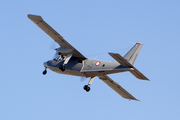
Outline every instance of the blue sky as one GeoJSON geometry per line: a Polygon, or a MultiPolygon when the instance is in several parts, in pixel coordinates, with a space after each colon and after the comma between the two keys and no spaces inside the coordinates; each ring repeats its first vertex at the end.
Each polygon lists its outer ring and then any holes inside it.
{"type": "Polygon", "coordinates": [[[0,47],[1,61],[0,97],[0,120],[33,120],[66,119],[107,120],[112,119],[133,120],[158,120],[160,119],[167,120],[171,119],[178,120],[179,116],[180,106],[179,101],[180,97],[179,78],[180,59],[179,55],[180,37],[180,1],[176,0],[146,0],[131,0],[127,1],[113,0],[61,0],[33,0],[29,1],[17,0],[0,1],[0,21],[1,25],[0,32],[0,47]],[[49,24],[71,44],[85,56],[91,58],[110,61],[115,61],[107,52],[117,52],[123,55],[138,41],[145,43],[136,61],[135,67],[151,80],[147,81],[138,80],[128,72],[108,75],[117,82],[131,94],[143,102],[131,101],[125,99],[120,96],[100,80],[96,78],[91,86],[91,90],[88,94],[83,90],[83,86],[88,83],[89,78],[82,82],[80,77],[63,75],[55,73],[49,70],[46,76],[42,76],[43,66],[43,62],[52,59],[54,52],[50,47],[54,41],[42,31],[33,23],[27,17],[28,14],[32,14],[41,15],[45,21],[49,24]]]}

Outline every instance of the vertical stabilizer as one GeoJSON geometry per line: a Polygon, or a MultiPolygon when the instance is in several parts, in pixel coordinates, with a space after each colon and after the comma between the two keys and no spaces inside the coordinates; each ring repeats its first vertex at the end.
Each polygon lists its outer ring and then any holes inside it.
{"type": "Polygon", "coordinates": [[[141,43],[137,42],[129,51],[124,57],[127,61],[133,65],[134,65],[134,64],[139,53],[143,45],[143,43],[141,43]]]}

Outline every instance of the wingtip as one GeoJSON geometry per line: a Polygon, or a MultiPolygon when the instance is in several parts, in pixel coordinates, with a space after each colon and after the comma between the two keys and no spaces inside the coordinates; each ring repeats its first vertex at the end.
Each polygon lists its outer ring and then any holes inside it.
{"type": "Polygon", "coordinates": [[[29,14],[26,16],[31,20],[36,20],[40,21],[43,20],[41,16],[37,15],[29,14]]]}
{"type": "Polygon", "coordinates": [[[139,101],[141,102],[141,101],[135,98],[135,99],[132,100],[139,101]]]}
{"type": "Polygon", "coordinates": [[[33,16],[35,15],[31,14],[28,14],[27,16],[29,19],[33,16]]]}
{"type": "Polygon", "coordinates": [[[142,80],[151,81],[149,79],[139,79],[142,80]]]}
{"type": "Polygon", "coordinates": [[[131,99],[128,100],[130,101],[132,100],[137,101],[142,102],[142,101],[135,98],[131,99]]]}

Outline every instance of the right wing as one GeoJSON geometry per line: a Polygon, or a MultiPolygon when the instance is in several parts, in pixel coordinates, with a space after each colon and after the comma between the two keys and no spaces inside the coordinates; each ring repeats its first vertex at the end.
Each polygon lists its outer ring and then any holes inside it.
{"type": "Polygon", "coordinates": [[[111,79],[111,78],[106,75],[102,75],[104,76],[98,76],[99,78],[100,79],[104,82],[115,91],[124,98],[131,100],[133,100],[140,101],[134,97],[123,88],[117,83],[111,79]]]}
{"type": "Polygon", "coordinates": [[[50,26],[43,20],[41,16],[34,15],[30,15],[29,13],[28,18],[33,22],[40,28],[48,35],[57,43],[62,47],[64,48],[71,49],[72,49],[72,53],[74,57],[82,58],[83,58],[83,59],[87,57],[85,57],[71,45],[58,33],[50,26]]]}

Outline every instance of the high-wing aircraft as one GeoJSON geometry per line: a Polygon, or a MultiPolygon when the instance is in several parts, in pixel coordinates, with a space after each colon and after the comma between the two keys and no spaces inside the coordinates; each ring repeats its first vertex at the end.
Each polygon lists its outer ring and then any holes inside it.
{"type": "Polygon", "coordinates": [[[124,98],[131,100],[138,100],[129,93],[124,89],[116,82],[111,79],[108,75],[109,74],[117,73],[122,72],[128,71],[133,74],[136,78],[143,80],[150,80],[146,77],[138,70],[133,66],[138,55],[143,45],[143,43],[137,42],[127,53],[124,57],[117,53],[107,53],[117,61],[115,62],[110,62],[99,60],[91,59],[87,58],[83,55],[71,45],[58,33],[50,26],[43,20],[41,16],[34,15],[28,14],[28,18],[33,22],[40,28],[48,35],[57,43],[58,43],[60,47],[56,49],[55,50],[58,55],[58,57],[52,60],[45,62],[44,63],[45,70],[43,72],[44,76],[47,72],[47,68],[57,73],[70,75],[79,76],[90,78],[89,83],[83,87],[88,92],[90,91],[90,87],[89,87],[92,83],[96,76],[100,79],[120,95],[124,98]]]}

